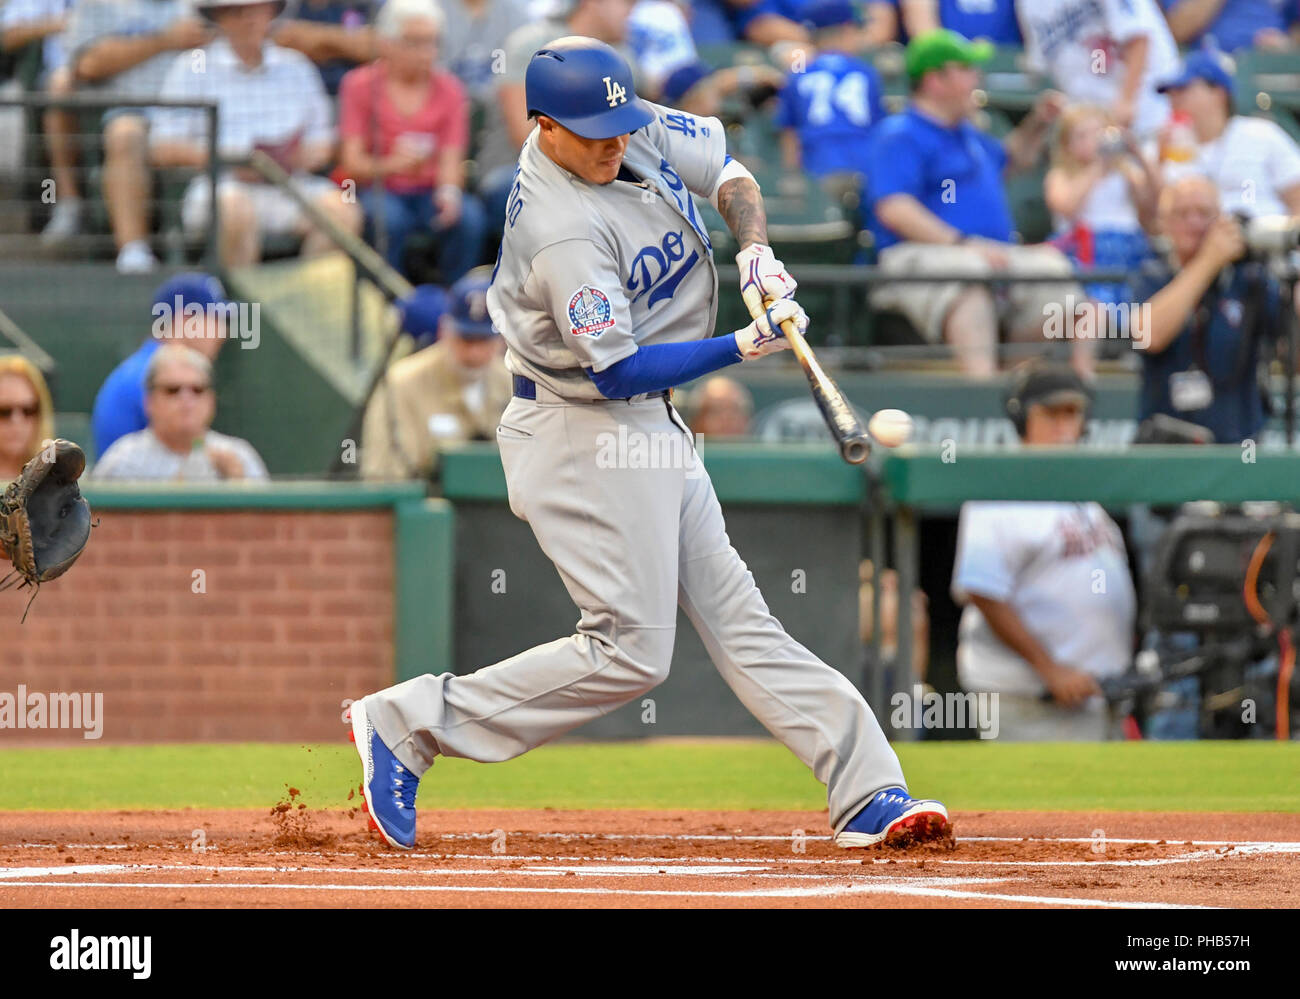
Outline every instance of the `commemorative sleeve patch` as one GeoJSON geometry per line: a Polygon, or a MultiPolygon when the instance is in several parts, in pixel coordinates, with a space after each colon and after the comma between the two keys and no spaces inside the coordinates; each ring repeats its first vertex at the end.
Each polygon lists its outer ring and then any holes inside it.
{"type": "Polygon", "coordinates": [[[598,337],[608,328],[614,325],[611,305],[607,295],[599,289],[584,285],[569,299],[568,312],[572,334],[598,337]]]}

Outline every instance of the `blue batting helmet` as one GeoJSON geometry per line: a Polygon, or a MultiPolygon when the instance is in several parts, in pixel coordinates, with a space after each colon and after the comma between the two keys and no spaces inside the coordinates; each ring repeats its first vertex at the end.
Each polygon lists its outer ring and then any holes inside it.
{"type": "Polygon", "coordinates": [[[654,113],[635,93],[631,69],[626,59],[610,46],[593,38],[570,36],[555,40],[535,53],[527,67],[525,79],[526,99],[529,116],[545,115],[579,136],[591,139],[606,139],[632,132],[654,121],[654,113]]]}

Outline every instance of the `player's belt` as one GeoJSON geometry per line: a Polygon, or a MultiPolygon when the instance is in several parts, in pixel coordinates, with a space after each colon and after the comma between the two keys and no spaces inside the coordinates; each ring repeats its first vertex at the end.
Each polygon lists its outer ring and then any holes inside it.
{"type": "MultiPolygon", "coordinates": [[[[536,401],[537,396],[537,383],[531,379],[521,375],[513,375],[513,395],[520,398],[536,401]]],[[[662,398],[671,399],[671,389],[630,397],[628,399],[657,399],[662,398]]],[[[611,400],[573,400],[582,402],[589,401],[609,401],[611,400]]]]}

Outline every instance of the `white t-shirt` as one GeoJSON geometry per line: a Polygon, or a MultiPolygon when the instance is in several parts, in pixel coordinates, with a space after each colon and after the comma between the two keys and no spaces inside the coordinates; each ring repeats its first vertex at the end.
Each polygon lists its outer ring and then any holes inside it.
{"type": "Polygon", "coordinates": [[[1138,93],[1133,131],[1142,139],[1155,134],[1169,117],[1169,101],[1155,90],[1158,83],[1175,75],[1180,65],[1177,46],[1164,18],[1154,0],[1017,0],[1017,11],[1025,41],[1029,67],[1051,75],[1056,84],[1073,102],[1086,102],[1111,107],[1120,93],[1125,74],[1121,56],[1124,44],[1144,34],[1149,40],[1145,71],[1138,93]]]}
{"type": "MultiPolygon", "coordinates": [[[[6,30],[31,23],[54,20],[67,15],[72,7],[72,0],[9,0],[0,7],[0,29],[6,30]]],[[[46,36],[43,42],[43,72],[48,73],[61,68],[67,63],[67,51],[63,43],[64,33],[60,32],[46,36]]]]}
{"type": "MultiPolygon", "coordinates": [[[[224,37],[220,37],[201,50],[181,52],[172,63],[162,86],[161,97],[174,100],[215,101],[218,105],[218,153],[233,158],[247,155],[256,143],[282,143],[298,135],[305,146],[334,140],[331,104],[316,66],[301,53],[266,42],[263,48],[261,64],[253,70],[245,67],[224,37]]],[[[178,109],[152,111],[150,141],[185,140],[206,142],[207,118],[204,112],[178,109]]]]}
{"type": "Polygon", "coordinates": [[[1138,232],[1142,229],[1127,179],[1122,171],[1115,169],[1103,176],[1088,193],[1073,223],[1060,216],[1053,216],[1057,232],[1070,230],[1075,224],[1080,224],[1096,232],[1138,232]]]}
{"type": "Polygon", "coordinates": [[[249,442],[210,430],[206,432],[202,443],[186,455],[179,455],[165,446],[149,428],[125,435],[115,441],[99,459],[92,471],[91,478],[99,481],[110,480],[217,481],[221,478],[207,448],[217,447],[234,453],[239,459],[247,480],[266,480],[269,473],[260,456],[249,442]]]}
{"type": "MultiPolygon", "coordinates": [[[[84,50],[108,37],[137,38],[161,33],[177,20],[194,15],[189,0],[77,0],[73,5],[69,25],[61,39],[68,59],[76,60],[84,50]]],[[[157,96],[164,76],[177,53],[166,50],[95,85],[97,91],[127,98],[146,99],[157,96]]]]}
{"type": "Polygon", "coordinates": [[[680,66],[695,62],[698,56],[689,25],[680,8],[671,0],[638,0],[629,17],[627,27],[627,43],[634,53],[643,79],[653,90],[657,90],[668,76],[680,66]]]}
{"type": "MultiPolygon", "coordinates": [[[[966,502],[961,509],[952,590],[955,601],[966,604],[970,593],[1009,603],[1029,631],[1057,662],[1099,678],[1124,673],[1131,661],[1136,602],[1121,532],[1097,503],[1015,502],[966,502]]],[[[978,609],[969,603],[960,620],[957,657],[958,678],[964,690],[1040,696],[1047,689],[1031,667],[996,636],[978,609]]]]}
{"type": "Polygon", "coordinates": [[[1196,160],[1186,163],[1167,163],[1163,169],[1166,182],[1187,174],[1198,173],[1208,175],[1219,189],[1222,209],[1226,212],[1242,212],[1252,217],[1289,213],[1278,192],[1300,182],[1300,146],[1275,122],[1259,117],[1235,116],[1229,119],[1224,131],[1217,139],[1199,146],[1196,160]]]}

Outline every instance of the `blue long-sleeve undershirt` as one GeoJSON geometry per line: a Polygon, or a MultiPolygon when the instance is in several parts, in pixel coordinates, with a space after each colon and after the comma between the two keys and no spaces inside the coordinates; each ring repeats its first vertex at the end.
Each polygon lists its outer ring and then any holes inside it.
{"type": "Polygon", "coordinates": [[[679,385],[742,360],[734,333],[697,341],[646,345],[640,347],[631,355],[618,361],[599,373],[589,371],[590,376],[601,393],[608,399],[621,399],[640,394],[659,391],[679,385]]]}

